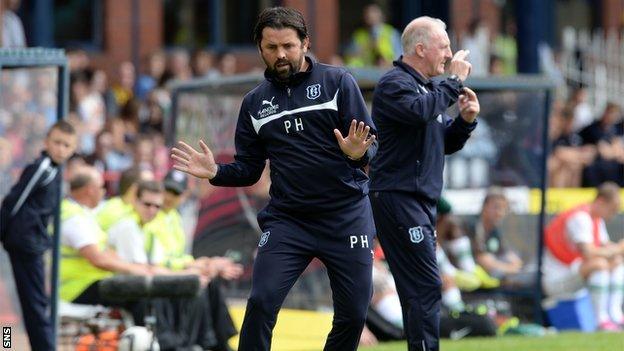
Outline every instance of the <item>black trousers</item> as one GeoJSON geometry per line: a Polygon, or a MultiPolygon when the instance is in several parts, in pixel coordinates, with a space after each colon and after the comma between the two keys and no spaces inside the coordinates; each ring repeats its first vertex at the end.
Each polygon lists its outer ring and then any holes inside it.
{"type": "Polygon", "coordinates": [[[405,333],[410,351],[439,351],[439,332],[441,289],[441,281],[436,260],[435,215],[435,207],[426,206],[412,194],[399,192],[373,192],[370,197],[374,215],[378,238],[395,281],[402,308],[405,333]]]}
{"type": "Polygon", "coordinates": [[[329,334],[324,349],[326,351],[343,351],[356,350],[365,323],[366,313],[372,293],[372,246],[374,235],[374,226],[369,202],[366,197],[348,209],[327,214],[293,216],[270,206],[263,210],[258,216],[259,223],[264,233],[260,240],[258,252],[254,265],[252,288],[247,305],[240,338],[239,351],[265,351],[271,348],[272,331],[280,308],[289,290],[314,257],[318,258],[326,265],[331,286],[334,305],[334,316],[332,329],[329,334]]]}
{"type": "Polygon", "coordinates": [[[52,350],[56,350],[56,345],[54,345],[51,320],[48,312],[49,304],[49,298],[46,293],[45,288],[45,277],[43,255],[29,255],[17,254],[9,252],[12,267],[16,286],[22,311],[24,323],[32,350],[43,351],[52,350]]]}

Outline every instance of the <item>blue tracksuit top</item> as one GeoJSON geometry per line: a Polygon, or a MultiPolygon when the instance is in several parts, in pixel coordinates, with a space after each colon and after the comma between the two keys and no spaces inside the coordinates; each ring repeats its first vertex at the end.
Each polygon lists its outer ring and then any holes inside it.
{"type": "Polygon", "coordinates": [[[51,246],[52,242],[47,227],[57,205],[61,182],[61,173],[58,165],[53,162],[46,152],[42,152],[39,158],[24,168],[18,181],[3,200],[0,210],[0,236],[6,250],[15,253],[34,255],[41,254],[51,246]]]}
{"type": "Polygon", "coordinates": [[[425,79],[411,67],[400,59],[394,62],[395,67],[383,75],[375,89],[372,107],[372,115],[378,130],[379,149],[370,166],[371,191],[401,191],[413,193],[427,201],[429,206],[434,206],[440,195],[443,183],[444,155],[454,153],[462,148],[477,123],[467,123],[460,117],[453,119],[446,114],[447,108],[457,101],[463,87],[459,81],[448,79],[437,82],[425,79]]]}
{"type": "Polygon", "coordinates": [[[236,154],[234,163],[219,164],[217,175],[209,182],[218,186],[248,186],[257,182],[265,166],[265,159],[270,160],[271,196],[270,204],[283,211],[301,213],[316,213],[336,210],[354,203],[368,194],[368,178],[362,169],[375,154],[377,145],[373,144],[362,159],[355,161],[349,160],[340,149],[333,131],[337,127],[346,138],[352,118],[362,122],[371,127],[372,134],[376,131],[360,91],[352,75],[344,69],[314,62],[306,56],[309,67],[307,71],[295,73],[287,83],[281,83],[265,71],[266,79],[244,97],[238,119],[235,135],[236,154]]]}

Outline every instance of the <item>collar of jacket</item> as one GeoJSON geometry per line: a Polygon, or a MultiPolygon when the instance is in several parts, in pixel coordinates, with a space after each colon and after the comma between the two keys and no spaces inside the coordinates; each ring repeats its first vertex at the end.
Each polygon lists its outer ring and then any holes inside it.
{"type": "Polygon", "coordinates": [[[45,150],[42,150],[40,154],[40,158],[45,158],[45,157],[49,158],[53,167],[57,167],[60,165],[56,163],[55,162],[45,150]]]}
{"type": "Polygon", "coordinates": [[[293,86],[297,85],[309,76],[314,68],[315,62],[309,57],[305,55],[305,59],[308,63],[308,70],[301,72],[297,72],[290,77],[287,81],[281,81],[276,78],[275,75],[270,74],[268,69],[265,70],[264,75],[267,80],[274,84],[278,86],[293,86]]]}
{"type": "Polygon", "coordinates": [[[402,69],[408,73],[412,76],[417,80],[420,85],[426,86],[432,83],[432,81],[423,77],[412,67],[406,63],[402,61],[403,55],[401,55],[397,60],[393,62],[393,65],[398,67],[402,69]]]}

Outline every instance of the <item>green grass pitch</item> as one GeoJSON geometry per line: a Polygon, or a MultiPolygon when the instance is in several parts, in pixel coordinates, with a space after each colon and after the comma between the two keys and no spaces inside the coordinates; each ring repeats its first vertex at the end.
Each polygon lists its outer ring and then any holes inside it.
{"type": "MultiPolygon", "coordinates": [[[[563,333],[541,337],[512,336],[508,336],[493,338],[469,338],[455,341],[447,340],[442,340],[440,350],[445,351],[555,351],[624,351],[624,332],[617,333],[594,333],[590,334],[578,333],[563,333]]],[[[385,343],[375,347],[360,348],[361,351],[407,351],[406,342],[393,342],[391,343],[385,343]]]]}

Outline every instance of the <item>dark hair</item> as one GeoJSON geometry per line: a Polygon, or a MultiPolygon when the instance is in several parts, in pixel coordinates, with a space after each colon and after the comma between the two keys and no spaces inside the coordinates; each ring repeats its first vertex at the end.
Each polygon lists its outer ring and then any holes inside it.
{"type": "Polygon", "coordinates": [[[301,41],[308,37],[308,31],[302,14],[295,9],[283,7],[271,7],[263,10],[258,17],[258,19],[254,29],[254,41],[259,46],[262,39],[262,35],[263,29],[267,27],[275,29],[279,29],[290,28],[296,31],[298,36],[301,41]]]}
{"type": "Polygon", "coordinates": [[[489,202],[492,200],[497,199],[501,199],[507,202],[508,202],[508,200],[502,187],[493,186],[489,188],[488,189],[483,201],[483,206],[484,206],[489,202]]]}
{"type": "Polygon", "coordinates": [[[49,129],[47,133],[47,137],[51,134],[52,130],[58,130],[66,134],[76,135],[76,131],[72,124],[64,120],[59,120],[59,121],[52,125],[49,129]]]}
{"type": "Polygon", "coordinates": [[[616,200],[619,196],[620,188],[616,183],[611,181],[608,181],[603,183],[598,186],[597,191],[596,199],[601,198],[608,202],[612,202],[616,200]]]}
{"type": "Polygon", "coordinates": [[[157,181],[141,181],[138,183],[137,194],[137,199],[140,199],[143,193],[147,192],[154,193],[163,193],[164,189],[162,183],[157,181]]]}
{"type": "Polygon", "coordinates": [[[141,170],[137,167],[132,167],[122,172],[120,177],[119,184],[119,195],[125,195],[133,184],[139,181],[141,174],[141,170]]]}

